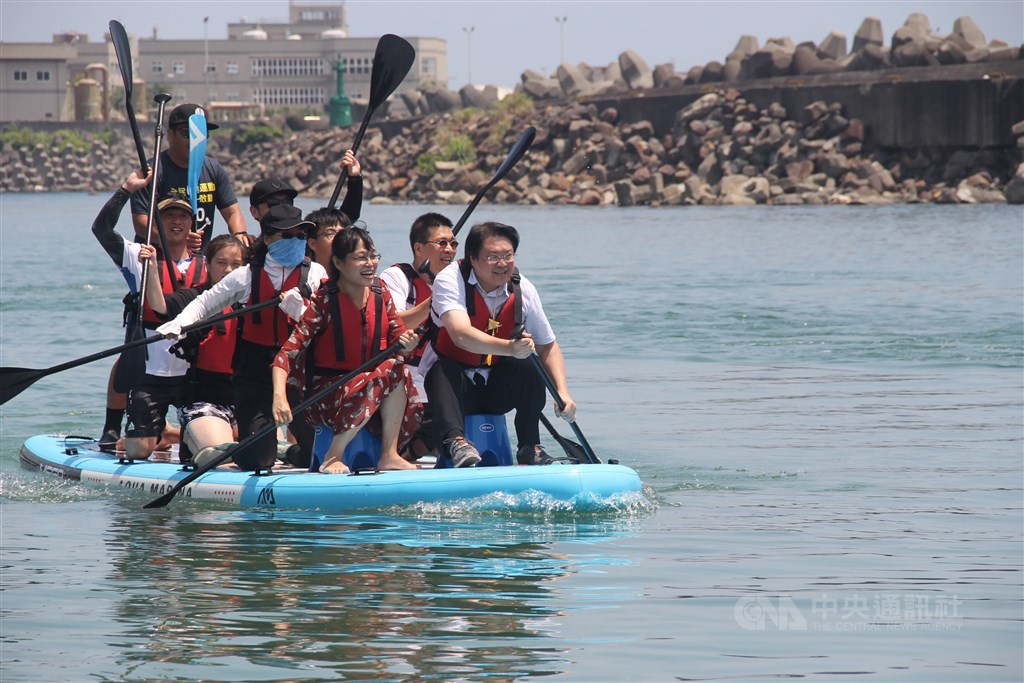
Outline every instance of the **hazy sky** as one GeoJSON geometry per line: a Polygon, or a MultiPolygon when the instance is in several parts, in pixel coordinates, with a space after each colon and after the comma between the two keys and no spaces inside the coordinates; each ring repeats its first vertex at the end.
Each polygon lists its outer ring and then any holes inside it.
{"type": "MultiPolygon", "coordinates": [[[[713,1],[647,0],[583,1],[479,0],[468,2],[449,0],[350,0],[345,3],[350,36],[375,36],[385,33],[443,38],[448,42],[450,87],[457,89],[467,82],[467,28],[472,27],[472,82],[513,86],[525,68],[552,74],[560,58],[560,30],[564,30],[565,61],[605,65],[629,48],[637,52],[651,65],[673,63],[679,72],[712,60],[722,61],[742,34],[755,35],[762,44],[769,37],[789,36],[797,43],[808,39],[819,43],[832,29],[846,33],[849,45],[863,18],[873,16],[881,19],[886,42],[912,11],[927,14],[935,31],[949,33],[957,16],[970,15],[989,39],[999,39],[1018,47],[1024,40],[1024,4],[1023,0],[942,2],[882,1],[787,1],[779,0],[713,1]],[[565,17],[564,25],[555,19],[565,17]]],[[[119,19],[130,33],[148,37],[156,23],[162,38],[203,38],[203,16],[209,16],[208,38],[224,40],[228,21],[288,20],[288,0],[194,0],[151,1],[0,0],[0,40],[14,42],[50,42],[52,34],[69,29],[85,33],[95,42],[102,39],[110,19],[119,19]]]]}

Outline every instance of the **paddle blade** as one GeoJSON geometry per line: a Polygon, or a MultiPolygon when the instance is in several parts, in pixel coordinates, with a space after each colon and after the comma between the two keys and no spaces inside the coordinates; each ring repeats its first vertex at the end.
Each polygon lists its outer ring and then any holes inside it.
{"type": "Polygon", "coordinates": [[[40,370],[12,367],[1,367],[0,372],[0,405],[8,402],[48,373],[40,370]]]}
{"type": "Polygon", "coordinates": [[[199,221],[198,208],[199,181],[206,155],[207,135],[207,124],[205,115],[196,112],[189,117],[189,126],[190,144],[187,179],[188,185],[188,193],[194,218],[199,221]]]}
{"type": "Polygon", "coordinates": [[[120,71],[123,79],[126,101],[130,101],[132,93],[133,84],[132,77],[132,64],[130,46],[127,34],[122,24],[114,19],[109,22],[109,29],[111,38],[118,61],[120,71]]]}
{"type": "MultiPolygon", "coordinates": [[[[145,373],[147,352],[143,345],[124,350],[115,365],[113,379],[113,389],[119,393],[127,393],[140,383],[145,373]]],[[[131,343],[145,338],[144,328],[140,325],[135,325],[126,342],[131,343]]]]}
{"type": "Polygon", "coordinates": [[[415,50],[410,43],[398,36],[391,34],[385,34],[379,40],[373,60],[371,76],[371,85],[369,99],[369,111],[366,116],[381,105],[395,90],[409,72],[415,59],[415,50]]]}
{"type": "Polygon", "coordinates": [[[495,174],[492,184],[505,176],[525,154],[531,146],[536,136],[536,129],[532,126],[530,126],[522,132],[517,140],[510,149],[509,153],[505,161],[500,165],[495,174]]]}

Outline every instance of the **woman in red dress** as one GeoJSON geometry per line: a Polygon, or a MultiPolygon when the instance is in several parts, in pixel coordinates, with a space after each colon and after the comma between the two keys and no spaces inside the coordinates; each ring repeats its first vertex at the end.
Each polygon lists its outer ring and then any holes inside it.
{"type": "Polygon", "coordinates": [[[306,410],[306,419],[310,424],[327,426],[335,435],[320,467],[322,473],[343,473],[349,471],[342,461],[343,452],[359,430],[379,411],[381,417],[382,443],[379,464],[380,469],[416,469],[415,465],[402,458],[398,453],[416,433],[422,418],[422,405],[408,399],[417,392],[404,357],[416,348],[418,336],[406,327],[397,313],[388,291],[375,276],[380,257],[367,231],[351,226],[333,239],[329,281],[318,289],[273,363],[274,414],[278,424],[287,424],[293,418],[285,392],[287,383],[306,385],[307,392],[318,392],[398,340],[403,344],[399,355],[386,359],[373,370],[360,374],[306,410]]]}

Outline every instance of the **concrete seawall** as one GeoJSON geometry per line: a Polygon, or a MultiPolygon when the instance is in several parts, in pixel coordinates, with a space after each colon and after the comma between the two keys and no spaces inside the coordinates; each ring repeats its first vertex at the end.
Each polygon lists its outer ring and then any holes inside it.
{"type": "Polygon", "coordinates": [[[735,83],[717,83],[647,91],[641,97],[597,98],[584,100],[602,108],[617,108],[621,122],[650,121],[659,136],[671,131],[677,112],[706,93],[725,88],[738,90],[747,99],[763,109],[776,101],[790,111],[800,111],[813,101],[838,102],[843,104],[846,115],[864,121],[867,132],[866,139],[881,147],[894,149],[933,148],[980,148],[1013,147],[1017,140],[1010,130],[1015,123],[1024,119],[1024,59],[994,64],[970,64],[923,68],[890,69],[883,71],[782,77],[735,83]]]}

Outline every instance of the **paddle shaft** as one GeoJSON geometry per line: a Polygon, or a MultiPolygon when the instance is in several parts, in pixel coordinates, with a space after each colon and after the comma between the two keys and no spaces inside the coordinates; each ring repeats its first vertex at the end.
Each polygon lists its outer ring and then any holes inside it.
{"type": "MultiPolygon", "coordinates": [[[[163,335],[154,335],[134,340],[118,346],[81,358],[73,360],[41,370],[5,367],[0,369],[6,376],[22,374],[22,378],[15,378],[13,382],[5,382],[4,396],[0,402],[1,406],[39,379],[52,374],[83,365],[164,339],[163,335]]],[[[279,303],[278,299],[274,298],[259,303],[213,317],[182,328],[182,334],[204,329],[223,321],[250,313],[279,303]]]]}
{"type": "MultiPolygon", "coordinates": [[[[368,108],[353,142],[351,149],[354,155],[358,150],[374,109],[368,108]]],[[[333,208],[337,202],[341,189],[349,174],[349,167],[345,167],[341,173],[332,194],[327,208],[333,208]]]]}
{"type": "MultiPolygon", "coordinates": [[[[210,470],[225,462],[234,455],[277,430],[277,425],[272,422],[263,428],[255,432],[204,465],[177,482],[167,493],[145,505],[145,508],[158,508],[166,506],[180,490],[210,470]]],[[[361,373],[371,370],[395,353],[402,347],[401,341],[396,341],[384,350],[321,390],[303,400],[291,409],[293,417],[327,396],[361,373]]],[[[416,330],[417,334],[422,334],[427,330],[424,324],[416,330]]]]}

